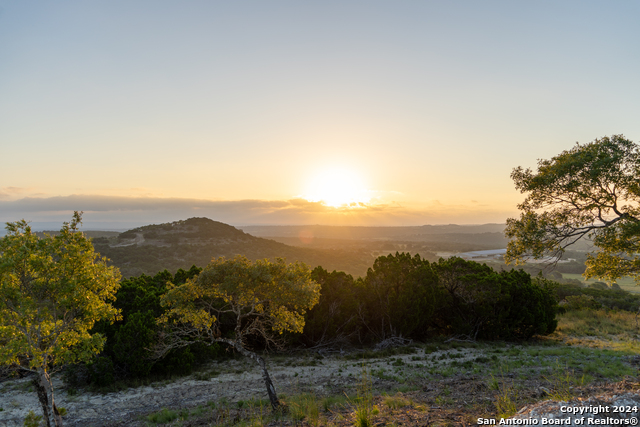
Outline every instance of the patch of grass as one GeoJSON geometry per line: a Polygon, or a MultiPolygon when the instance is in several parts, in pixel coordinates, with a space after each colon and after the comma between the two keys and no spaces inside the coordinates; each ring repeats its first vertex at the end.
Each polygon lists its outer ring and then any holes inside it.
{"type": "Polygon", "coordinates": [[[321,400],[321,406],[324,411],[327,412],[339,406],[343,407],[347,405],[351,401],[353,397],[351,397],[344,395],[335,395],[326,397],[321,400]]]}
{"type": "Polygon", "coordinates": [[[412,402],[404,397],[400,392],[394,396],[384,396],[382,400],[383,404],[389,408],[393,410],[394,409],[399,409],[411,405],[412,402]]]}
{"type": "Polygon", "coordinates": [[[363,365],[360,376],[360,380],[357,389],[357,396],[355,404],[354,421],[355,427],[371,427],[373,424],[372,419],[373,403],[371,378],[370,373],[367,367],[363,365]]]}
{"type": "Polygon", "coordinates": [[[40,425],[40,421],[41,421],[43,417],[34,413],[33,410],[30,410],[25,418],[23,423],[24,427],[39,427],[40,425]]]}
{"type": "Polygon", "coordinates": [[[580,344],[585,346],[603,348],[615,348],[636,351],[640,349],[640,345],[637,340],[639,331],[636,322],[635,313],[623,311],[593,310],[573,310],[558,316],[558,327],[552,337],[558,340],[573,344],[580,344]]]}
{"type": "Polygon", "coordinates": [[[289,409],[289,415],[295,422],[306,420],[313,425],[317,425],[319,414],[319,403],[314,395],[309,393],[305,393],[293,396],[286,401],[286,403],[289,409]]]}
{"type": "Polygon", "coordinates": [[[417,390],[419,387],[412,385],[404,384],[406,385],[401,385],[396,388],[396,391],[400,393],[406,393],[408,392],[417,390]]]}
{"type": "Polygon", "coordinates": [[[517,411],[517,391],[512,382],[509,383],[504,381],[496,380],[492,374],[491,379],[490,388],[491,388],[497,391],[495,404],[498,415],[501,418],[506,418],[514,415],[517,411]]]}
{"type": "Polygon", "coordinates": [[[584,374],[581,376],[577,376],[574,371],[566,367],[562,367],[558,364],[552,375],[546,378],[549,382],[552,390],[550,394],[551,399],[559,401],[566,401],[574,397],[574,387],[580,386],[584,385],[586,379],[584,374]]]}
{"type": "Polygon", "coordinates": [[[158,424],[167,423],[176,420],[179,416],[178,412],[164,408],[161,411],[151,414],[146,417],[146,420],[154,424],[158,424]]]}

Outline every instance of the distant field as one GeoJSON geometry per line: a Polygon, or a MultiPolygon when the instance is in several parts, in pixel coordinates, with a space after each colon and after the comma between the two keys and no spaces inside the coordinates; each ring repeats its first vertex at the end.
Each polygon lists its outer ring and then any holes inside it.
{"type": "MultiPolygon", "coordinates": [[[[634,280],[630,277],[624,277],[617,281],[618,284],[622,289],[632,293],[640,293],[640,286],[636,285],[634,280]]],[[[563,278],[572,279],[576,279],[588,284],[593,283],[600,280],[594,279],[585,280],[581,274],[574,274],[562,273],[563,278]]]]}

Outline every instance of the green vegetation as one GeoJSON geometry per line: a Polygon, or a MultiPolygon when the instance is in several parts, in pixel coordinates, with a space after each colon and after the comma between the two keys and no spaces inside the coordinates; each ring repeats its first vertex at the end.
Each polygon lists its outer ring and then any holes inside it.
{"type": "Polygon", "coordinates": [[[640,200],[640,149],[636,144],[620,135],[612,135],[583,145],[577,144],[574,148],[563,152],[549,160],[539,160],[537,173],[520,167],[513,170],[511,176],[518,190],[527,194],[526,200],[517,207],[522,211],[520,219],[508,219],[505,234],[510,238],[505,259],[509,261],[520,261],[529,254],[539,258],[545,255],[560,257],[566,248],[585,236],[592,240],[598,251],[588,256],[585,276],[602,278],[612,282],[624,276],[632,276],[640,283],[640,208],[637,204],[640,200]]]}
{"type": "Polygon", "coordinates": [[[8,234],[0,240],[0,365],[10,365],[36,374],[33,383],[38,395],[47,426],[62,426],[61,414],[55,404],[51,376],[52,370],[69,363],[90,361],[103,346],[105,341],[102,335],[90,332],[95,322],[102,320],[109,322],[117,318],[118,312],[109,302],[114,299],[120,276],[116,268],[106,266],[106,260],[96,253],[91,243],[78,229],[81,222],[81,213],[75,212],[71,223],[65,223],[57,235],[40,238],[34,234],[24,220],[7,224],[8,234]]]}
{"type": "Polygon", "coordinates": [[[170,286],[160,303],[169,308],[158,321],[164,328],[155,348],[155,357],[162,357],[171,350],[191,345],[195,340],[208,344],[220,343],[228,345],[244,356],[250,358],[260,365],[271,404],[274,410],[278,409],[279,402],[263,357],[248,349],[247,340],[251,337],[258,337],[267,345],[280,345],[279,338],[284,332],[301,333],[305,324],[304,313],[318,302],[320,286],[312,280],[307,266],[300,263],[287,265],[282,258],[273,263],[264,260],[251,263],[246,257],[238,256],[232,260],[220,258],[211,262],[197,277],[179,286],[170,286]],[[221,324],[226,318],[233,322],[233,331],[230,336],[222,336],[221,324]]]}
{"type": "MultiPolygon", "coordinates": [[[[629,358],[640,350],[635,315],[640,298],[622,290],[561,284],[514,269],[499,271],[486,265],[454,257],[433,262],[416,255],[398,252],[376,258],[364,277],[356,278],[346,273],[266,260],[251,262],[247,258],[219,259],[205,267],[131,277],[121,282],[112,305],[122,314],[115,322],[97,321],[88,334],[103,337],[104,344],[97,359],[78,359],[66,372],[65,380],[69,396],[88,383],[95,391],[112,391],[199,371],[192,377],[199,382],[248,371],[243,362],[203,364],[246,355],[260,364],[270,400],[221,401],[189,410],[167,408],[143,418],[149,424],[190,425],[191,420],[214,416],[220,425],[266,425],[280,417],[293,424],[322,425],[345,422],[360,425],[374,425],[406,415],[420,418],[426,404],[447,410],[463,402],[468,387],[478,387],[493,400],[492,412],[507,415],[540,397],[537,390],[546,390],[545,396],[566,398],[601,381],[617,381],[637,373],[629,358]],[[308,381],[316,373],[332,372],[323,394],[308,386],[290,396],[276,396],[260,352],[271,349],[304,349],[293,356],[273,355],[270,363],[289,367],[291,381],[308,381]],[[325,355],[324,350],[349,349],[343,357],[325,355]],[[267,407],[288,409],[271,413],[267,407]],[[455,386],[462,377],[466,386],[455,386]],[[345,384],[340,392],[335,384],[345,384]]],[[[477,416],[486,409],[465,403],[477,416]]],[[[138,231],[120,240],[137,239],[138,231]]]]}

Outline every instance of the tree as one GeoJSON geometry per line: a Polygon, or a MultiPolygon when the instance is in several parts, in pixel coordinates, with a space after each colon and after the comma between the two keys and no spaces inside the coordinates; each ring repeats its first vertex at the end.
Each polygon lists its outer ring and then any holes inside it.
{"type": "Polygon", "coordinates": [[[511,175],[518,190],[527,194],[525,201],[517,206],[522,211],[520,219],[508,218],[505,234],[510,240],[505,258],[507,262],[521,262],[528,256],[540,258],[548,254],[557,260],[568,246],[583,238],[589,238],[597,248],[595,253],[589,254],[586,265],[585,277],[599,277],[611,282],[623,276],[630,275],[640,282],[640,160],[640,149],[636,144],[620,135],[613,135],[582,145],[578,143],[571,149],[563,152],[549,160],[539,160],[537,172],[519,167],[514,169],[511,175]]]}
{"type": "Polygon", "coordinates": [[[531,276],[522,270],[516,270],[496,272],[489,266],[457,257],[451,257],[432,264],[439,277],[439,283],[446,292],[438,301],[439,312],[436,316],[442,330],[448,333],[466,336],[472,339],[528,339],[537,334],[551,334],[555,329],[557,324],[555,317],[557,304],[554,298],[552,285],[541,277],[532,281],[531,276]]]}
{"type": "Polygon", "coordinates": [[[190,279],[182,286],[171,286],[161,302],[169,309],[158,321],[167,327],[160,335],[155,357],[162,357],[169,350],[186,346],[197,340],[212,344],[217,342],[227,344],[246,357],[250,358],[259,364],[273,410],[280,406],[275,389],[267,371],[264,359],[248,348],[248,338],[255,337],[262,339],[266,345],[280,345],[280,338],[284,331],[299,333],[304,329],[304,312],[318,303],[320,286],[311,279],[309,268],[302,263],[288,264],[281,258],[272,263],[267,260],[259,260],[253,263],[243,256],[238,256],[229,261],[222,257],[212,261],[195,279],[190,279]],[[233,330],[227,335],[221,331],[221,317],[231,317],[235,324],[233,330]]]}
{"type": "Polygon", "coordinates": [[[347,343],[359,332],[358,315],[358,300],[355,294],[355,282],[352,276],[346,273],[334,271],[330,273],[319,265],[311,273],[312,279],[321,285],[321,294],[318,304],[307,312],[302,340],[308,347],[315,348],[334,346],[347,343]]]}
{"type": "Polygon", "coordinates": [[[112,300],[119,285],[120,273],[113,267],[108,267],[105,259],[95,252],[91,242],[77,229],[81,222],[81,213],[75,212],[70,223],[65,223],[57,235],[38,238],[24,220],[6,224],[8,234],[0,240],[0,364],[11,365],[36,374],[34,383],[48,427],[62,425],[61,417],[55,405],[51,373],[63,364],[89,360],[99,352],[105,341],[103,335],[89,333],[95,322],[102,319],[114,320],[119,312],[107,301],[112,300]]]}
{"type": "Polygon", "coordinates": [[[429,262],[423,259],[417,254],[412,257],[410,253],[400,253],[396,252],[395,255],[381,256],[376,259],[372,267],[368,269],[366,277],[360,284],[360,300],[364,302],[365,309],[361,316],[365,327],[377,340],[382,341],[390,338],[402,336],[416,338],[423,338],[426,334],[437,306],[438,289],[437,285],[438,279],[429,262]]]}

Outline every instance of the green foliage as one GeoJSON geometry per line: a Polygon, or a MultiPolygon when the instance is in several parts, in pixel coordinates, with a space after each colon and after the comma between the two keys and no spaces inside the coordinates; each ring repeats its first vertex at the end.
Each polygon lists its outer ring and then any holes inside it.
{"type": "Polygon", "coordinates": [[[281,259],[273,263],[263,259],[252,264],[246,257],[239,256],[231,260],[220,258],[211,262],[196,279],[188,280],[184,285],[171,287],[161,301],[170,309],[162,318],[163,323],[168,324],[174,319],[187,324],[195,331],[202,331],[215,339],[220,327],[219,322],[220,314],[227,313],[235,315],[237,323],[234,331],[238,340],[244,340],[247,335],[258,334],[269,341],[274,333],[278,335],[284,332],[302,332],[304,325],[304,312],[317,303],[319,296],[319,285],[311,279],[309,269],[303,264],[297,263],[288,265],[281,259]],[[244,319],[249,322],[245,326],[244,319]]]}
{"type": "Polygon", "coordinates": [[[164,407],[161,411],[153,413],[147,416],[146,419],[148,421],[155,424],[161,424],[170,422],[175,420],[179,418],[179,414],[175,411],[165,408],[164,407]]]}
{"type": "Polygon", "coordinates": [[[511,176],[518,190],[527,194],[526,200],[517,207],[522,211],[520,219],[508,219],[505,233],[510,239],[505,260],[520,262],[529,255],[539,258],[545,255],[561,256],[566,247],[585,237],[591,238],[598,251],[588,256],[585,276],[602,278],[611,281],[624,276],[634,276],[640,283],[640,177],[640,151],[636,144],[620,135],[612,135],[583,145],[577,144],[574,148],[563,152],[549,160],[539,160],[537,172],[519,167],[513,170],[511,176]]]}
{"type": "Polygon", "coordinates": [[[0,349],[0,364],[19,364],[28,369],[46,368],[49,364],[60,365],[78,360],[90,360],[105,342],[102,336],[88,333],[96,321],[103,319],[114,320],[118,312],[108,301],[113,299],[118,286],[119,273],[116,269],[106,266],[106,260],[96,254],[91,243],[77,228],[81,219],[80,214],[76,213],[72,222],[64,224],[59,234],[41,239],[34,235],[25,221],[7,224],[8,233],[0,242],[0,341],[5,343],[0,349]]]}
{"type": "Polygon", "coordinates": [[[566,303],[565,310],[595,310],[601,308],[601,304],[592,296],[584,295],[572,295],[565,298],[566,303]]]}
{"type": "Polygon", "coordinates": [[[440,279],[440,285],[447,291],[445,297],[439,303],[438,320],[441,328],[451,333],[486,339],[527,339],[536,334],[548,334],[554,331],[557,325],[555,315],[557,306],[554,296],[552,283],[540,277],[532,281],[530,274],[517,270],[496,272],[488,266],[454,257],[446,260],[442,259],[434,266],[440,279]]]}
{"type": "Polygon", "coordinates": [[[95,252],[90,240],[78,230],[81,220],[81,213],[75,212],[71,223],[65,223],[58,234],[39,237],[32,232],[25,220],[7,224],[7,234],[0,241],[0,365],[17,365],[26,370],[37,373],[37,378],[34,382],[47,424],[61,425],[60,415],[55,413],[53,387],[49,371],[68,363],[90,361],[103,347],[106,338],[92,329],[96,322],[102,320],[110,322],[117,318],[119,311],[108,302],[114,299],[118,287],[120,275],[117,269],[107,266],[107,260],[95,252]]]}
{"type": "Polygon", "coordinates": [[[357,387],[357,396],[355,404],[354,419],[354,425],[357,427],[371,427],[373,424],[373,399],[372,392],[371,375],[369,369],[363,365],[357,387]]]}
{"type": "MultiPolygon", "coordinates": [[[[619,289],[612,288],[602,289],[588,288],[571,286],[566,284],[561,284],[556,286],[556,299],[560,302],[564,300],[568,301],[573,297],[585,296],[581,299],[574,299],[571,301],[583,301],[587,303],[587,297],[589,302],[586,305],[581,303],[581,308],[597,308],[604,307],[610,309],[623,310],[633,312],[637,312],[640,305],[640,295],[635,294],[619,289]]],[[[578,307],[570,307],[564,306],[570,309],[578,307]]]]}
{"type": "Polygon", "coordinates": [[[135,312],[129,315],[127,321],[117,331],[114,336],[113,351],[117,362],[127,367],[128,372],[135,377],[143,377],[149,374],[153,365],[150,360],[150,350],[155,342],[155,329],[156,325],[155,318],[152,311],[144,312],[135,312]]]}
{"type": "MultiPolygon", "coordinates": [[[[220,352],[220,348],[210,349],[194,344],[192,349],[178,349],[167,354],[165,358],[157,361],[153,358],[152,349],[157,339],[158,327],[155,320],[165,312],[159,301],[167,290],[167,283],[183,284],[189,279],[198,275],[201,269],[193,266],[188,270],[178,270],[174,276],[166,270],[160,272],[153,276],[144,275],[123,280],[116,296],[115,306],[121,310],[122,319],[112,324],[102,322],[96,325],[95,330],[101,332],[107,339],[101,358],[109,358],[111,365],[112,379],[103,379],[95,375],[89,375],[89,381],[100,387],[109,385],[116,379],[125,377],[134,378],[144,378],[153,373],[168,375],[190,373],[197,360],[204,360],[220,352]]],[[[96,369],[90,366],[88,370],[96,369]]]]}
{"type": "Polygon", "coordinates": [[[517,407],[518,393],[512,381],[510,382],[505,381],[504,378],[497,380],[492,374],[491,377],[490,388],[497,391],[495,406],[499,417],[502,418],[507,418],[513,416],[517,411],[517,407]]]}
{"type": "Polygon", "coordinates": [[[197,277],[179,286],[171,286],[161,301],[169,310],[159,319],[164,328],[156,347],[156,356],[161,357],[168,351],[183,347],[197,341],[210,344],[223,343],[231,346],[243,355],[252,359],[260,365],[272,408],[277,411],[280,405],[264,361],[261,356],[248,349],[248,337],[258,337],[267,345],[281,345],[283,332],[300,333],[304,330],[304,313],[316,304],[319,298],[319,285],[312,280],[308,267],[302,263],[287,264],[282,258],[272,262],[260,260],[253,263],[243,256],[238,256],[231,260],[221,258],[212,261],[197,277]],[[222,316],[227,316],[235,320],[235,326],[230,337],[222,336],[220,321],[222,316]]]}
{"type": "MultiPolygon", "coordinates": [[[[521,269],[497,272],[485,265],[455,257],[433,263],[403,252],[377,258],[365,279],[355,281],[343,273],[329,273],[318,267],[313,274],[322,286],[320,304],[307,314],[308,324],[304,334],[309,344],[316,345],[338,338],[358,342],[378,342],[391,337],[401,336],[407,338],[420,339],[437,334],[449,335],[453,334],[485,339],[527,339],[537,334],[548,334],[554,331],[557,325],[555,318],[557,307],[555,296],[555,283],[540,276],[534,279],[521,269]],[[341,326],[344,335],[331,334],[330,330],[339,330],[341,326]]],[[[381,352],[370,352],[372,357],[378,357],[381,352]]]]}
{"type": "Polygon", "coordinates": [[[98,357],[91,363],[87,365],[89,376],[89,381],[99,387],[103,387],[108,386],[114,383],[115,379],[114,366],[112,360],[108,357],[98,357]]]}
{"type": "Polygon", "coordinates": [[[438,277],[428,261],[421,259],[419,255],[412,256],[407,253],[400,253],[378,257],[374,262],[373,267],[368,270],[366,278],[358,283],[359,289],[358,298],[365,307],[364,328],[379,341],[394,336],[400,336],[420,338],[426,336],[428,328],[437,307],[437,302],[440,298],[440,290],[437,285],[438,277]]]}
{"type": "Polygon", "coordinates": [[[357,315],[358,303],[355,293],[354,280],[352,276],[342,272],[329,272],[321,267],[316,267],[311,274],[311,278],[321,285],[319,302],[306,313],[304,330],[301,339],[310,346],[329,344],[352,339],[359,329],[359,324],[357,315]]]}
{"type": "Polygon", "coordinates": [[[41,421],[43,417],[35,414],[32,410],[30,410],[24,420],[23,425],[25,427],[39,427],[41,421]]]}

